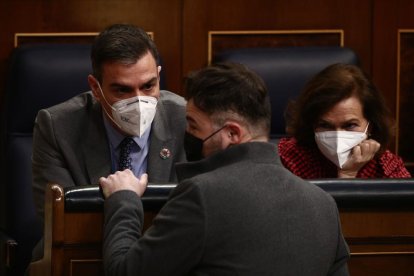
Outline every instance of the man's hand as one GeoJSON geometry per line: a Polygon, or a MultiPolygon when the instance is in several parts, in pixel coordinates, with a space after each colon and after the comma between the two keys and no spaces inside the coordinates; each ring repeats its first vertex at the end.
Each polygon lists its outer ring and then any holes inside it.
{"type": "Polygon", "coordinates": [[[352,149],[352,152],[349,158],[341,169],[338,170],[338,178],[355,178],[359,170],[366,164],[373,159],[380,148],[380,144],[374,140],[371,139],[363,141],[352,149]]]}
{"type": "Polygon", "coordinates": [[[112,194],[118,191],[123,190],[129,190],[133,191],[140,197],[142,196],[145,190],[148,183],[148,174],[143,174],[139,179],[133,174],[131,170],[127,169],[123,171],[118,171],[113,174],[109,175],[107,178],[103,177],[99,178],[99,182],[103,191],[105,198],[108,198],[112,194]]]}

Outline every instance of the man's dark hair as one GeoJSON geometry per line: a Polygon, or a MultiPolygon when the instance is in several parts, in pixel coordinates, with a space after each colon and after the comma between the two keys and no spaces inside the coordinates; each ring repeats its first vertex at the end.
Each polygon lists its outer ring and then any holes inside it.
{"type": "Polygon", "coordinates": [[[268,135],[270,131],[270,122],[271,112],[270,101],[264,81],[256,74],[243,65],[234,63],[217,63],[192,73],[186,78],[185,87],[185,97],[188,101],[192,100],[195,106],[216,120],[220,120],[220,117],[235,114],[247,123],[250,128],[268,135]]]}
{"type": "Polygon", "coordinates": [[[369,121],[370,130],[369,137],[377,141],[381,144],[380,152],[383,152],[388,146],[393,134],[393,120],[382,96],[370,80],[367,74],[363,72],[360,68],[354,65],[344,64],[333,64],[320,72],[309,81],[302,92],[297,99],[289,104],[286,112],[287,128],[288,134],[293,135],[301,146],[317,148],[314,137],[314,128],[320,118],[338,103],[352,96],[354,96],[360,100],[364,117],[369,121]]]}
{"type": "Polygon", "coordinates": [[[91,57],[94,76],[100,81],[102,81],[102,67],[105,62],[119,62],[125,64],[133,64],[142,57],[149,51],[152,55],[157,63],[159,63],[159,55],[154,42],[144,30],[133,25],[125,24],[116,24],[108,27],[99,34],[95,39],[91,52],[91,57]]]}

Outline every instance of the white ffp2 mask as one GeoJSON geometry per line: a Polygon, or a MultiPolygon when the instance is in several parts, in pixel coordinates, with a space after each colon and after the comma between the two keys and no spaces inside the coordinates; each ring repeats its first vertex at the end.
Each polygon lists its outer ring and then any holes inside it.
{"type": "Polygon", "coordinates": [[[112,109],[112,117],[107,113],[105,108],[103,108],[105,112],[112,121],[122,130],[126,133],[132,136],[137,136],[141,137],[144,133],[150,126],[155,116],[157,103],[157,99],[155,97],[147,96],[137,96],[115,102],[112,106],[108,103],[104,95],[99,83],[98,82],[98,86],[105,101],[112,109]]]}
{"type": "Polygon", "coordinates": [[[156,110],[157,100],[155,97],[147,96],[136,96],[131,98],[130,98],[116,102],[111,106],[113,118],[116,123],[122,130],[128,134],[133,136],[137,136],[141,137],[146,130],[150,127],[153,120],[155,116],[156,110]]]}
{"type": "Polygon", "coordinates": [[[317,145],[319,149],[325,157],[335,164],[337,167],[342,168],[344,163],[347,161],[351,153],[352,148],[353,148],[367,138],[366,132],[368,127],[368,124],[364,132],[350,131],[331,131],[315,132],[315,140],[317,145]]]}

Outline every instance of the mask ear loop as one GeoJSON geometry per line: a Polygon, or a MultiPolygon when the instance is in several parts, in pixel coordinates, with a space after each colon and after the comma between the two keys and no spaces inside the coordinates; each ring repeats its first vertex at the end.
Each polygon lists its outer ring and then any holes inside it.
{"type": "MultiPolygon", "coordinates": [[[[107,105],[111,107],[111,109],[115,110],[114,109],[109,103],[105,97],[102,89],[100,85],[99,81],[97,81],[97,84],[101,93],[101,94],[107,105]]],[[[106,111],[105,108],[104,110],[106,111]]]]}
{"type": "MultiPolygon", "coordinates": [[[[97,81],[98,86],[102,96],[107,105],[113,110],[115,110],[115,108],[110,105],[106,99],[103,93],[103,91],[100,85],[99,81],[97,81]]],[[[112,117],[103,106],[102,108],[109,118],[118,128],[122,129],[122,128],[112,117]]]]}
{"type": "Polygon", "coordinates": [[[206,138],[202,140],[203,142],[203,143],[209,139],[223,129],[228,125],[223,125],[223,126],[215,131],[206,138]]]}
{"type": "Polygon", "coordinates": [[[369,125],[370,124],[368,120],[368,122],[367,125],[364,131],[364,133],[368,135],[367,132],[369,125]]]}

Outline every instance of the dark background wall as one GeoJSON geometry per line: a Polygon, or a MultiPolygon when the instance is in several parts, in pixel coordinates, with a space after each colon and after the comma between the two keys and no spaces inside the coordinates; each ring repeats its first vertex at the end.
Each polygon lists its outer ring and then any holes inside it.
{"type": "MultiPolygon", "coordinates": [[[[314,45],[339,43],[328,36],[318,35],[318,32],[333,30],[342,32],[343,45],[352,49],[359,55],[363,69],[368,72],[384,95],[396,119],[399,127],[393,149],[404,158],[410,168],[414,168],[414,138],[413,105],[414,69],[414,2],[408,0],[256,0],[103,0],[0,0],[0,100],[4,93],[8,59],[14,46],[14,33],[75,33],[98,32],[108,25],[115,23],[130,23],[138,25],[152,33],[162,56],[168,89],[181,95],[183,77],[190,71],[207,64],[209,53],[214,55],[214,50],[229,45],[225,40],[216,38],[216,48],[209,46],[209,31],[216,31],[294,31],[305,32],[305,39],[278,33],[270,35],[276,45],[314,45]]],[[[259,41],[267,35],[259,35],[256,39],[259,41]]]]}

